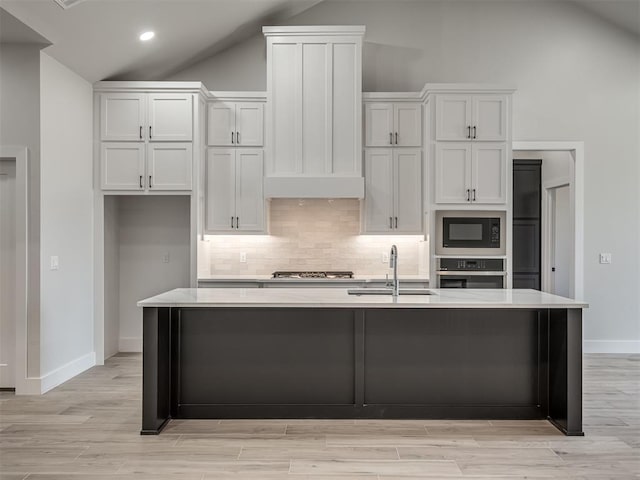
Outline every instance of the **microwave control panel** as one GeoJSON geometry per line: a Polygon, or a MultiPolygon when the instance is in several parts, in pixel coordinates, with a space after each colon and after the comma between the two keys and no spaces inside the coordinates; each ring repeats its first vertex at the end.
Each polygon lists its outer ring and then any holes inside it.
{"type": "Polygon", "coordinates": [[[500,272],[504,270],[504,259],[480,259],[458,258],[440,258],[440,271],[491,271],[500,272]]]}

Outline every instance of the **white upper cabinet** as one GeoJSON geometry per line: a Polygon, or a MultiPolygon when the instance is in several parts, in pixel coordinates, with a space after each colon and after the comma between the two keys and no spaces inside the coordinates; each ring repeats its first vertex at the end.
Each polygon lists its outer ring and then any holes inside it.
{"type": "Polygon", "coordinates": [[[146,124],[146,94],[130,93],[109,93],[100,95],[100,138],[104,141],[144,141],[146,134],[145,130],[146,124]]]}
{"type": "Polygon", "coordinates": [[[193,123],[192,117],[193,113],[192,95],[186,94],[104,93],[100,95],[101,141],[192,141],[193,123]]]}
{"type": "Polygon", "coordinates": [[[438,95],[436,102],[436,140],[441,141],[507,141],[507,97],[503,95],[470,95],[452,94],[450,95],[438,95]]]}
{"type": "Polygon", "coordinates": [[[482,143],[472,144],[466,143],[443,142],[436,145],[435,171],[435,185],[436,203],[465,204],[471,203],[486,204],[502,204],[506,202],[506,184],[507,148],[504,143],[482,143]]]}
{"type": "Polygon", "coordinates": [[[422,168],[421,151],[417,149],[408,149],[376,148],[365,150],[365,195],[362,233],[417,234],[423,233],[422,228],[423,205],[422,200],[422,168]]]}
{"type": "MultiPolygon", "coordinates": [[[[194,94],[181,92],[115,92],[107,91],[97,93],[99,100],[99,124],[100,140],[99,157],[101,177],[101,189],[109,191],[135,191],[143,193],[192,190],[193,168],[194,94]]],[[[101,87],[109,86],[109,82],[101,82],[101,87]]]]}
{"type": "Polygon", "coordinates": [[[208,104],[208,145],[213,146],[262,146],[264,142],[264,121],[263,104],[255,102],[233,102],[215,101],[208,104]]]}
{"type": "Polygon", "coordinates": [[[363,27],[263,27],[267,41],[267,176],[306,176],[310,177],[361,176],[362,121],[361,110],[362,101],[361,58],[363,27]]]}
{"type": "Polygon", "coordinates": [[[165,141],[191,142],[193,137],[193,104],[192,95],[188,94],[179,94],[164,93],[160,94],[149,94],[148,99],[148,139],[155,142],[165,141]]]}
{"type": "Polygon", "coordinates": [[[192,186],[192,143],[165,142],[167,143],[154,143],[150,144],[147,150],[147,168],[146,177],[147,185],[150,190],[191,190],[192,186]]]}
{"type": "Polygon", "coordinates": [[[368,147],[385,146],[383,147],[398,146],[420,147],[422,143],[422,111],[420,103],[365,103],[365,145],[368,147]]]}
{"type": "Polygon", "coordinates": [[[261,149],[211,148],[208,153],[206,179],[206,231],[210,233],[227,233],[248,232],[263,233],[265,226],[265,214],[263,194],[263,153],[261,149]]]}

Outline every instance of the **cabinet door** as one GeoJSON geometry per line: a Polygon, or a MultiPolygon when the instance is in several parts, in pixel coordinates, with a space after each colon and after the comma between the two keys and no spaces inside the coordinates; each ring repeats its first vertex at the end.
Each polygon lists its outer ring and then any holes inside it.
{"type": "Polygon", "coordinates": [[[471,144],[467,143],[439,143],[436,147],[435,170],[436,181],[435,188],[436,203],[468,203],[470,198],[471,170],[471,144]]]}
{"type": "Polygon", "coordinates": [[[471,111],[472,106],[471,97],[466,95],[441,95],[437,97],[436,106],[436,140],[462,141],[471,139],[471,128],[472,124],[471,111]]]}
{"type": "Polygon", "coordinates": [[[228,102],[213,102],[208,105],[208,145],[213,146],[235,146],[235,132],[236,128],[235,109],[235,104],[228,102]]]}
{"type": "Polygon", "coordinates": [[[236,178],[235,182],[236,200],[236,226],[239,231],[262,231],[264,227],[263,170],[263,154],[262,150],[254,149],[238,149],[236,152],[236,178]]]}
{"type": "Polygon", "coordinates": [[[421,104],[401,104],[394,104],[394,123],[395,127],[394,136],[394,144],[398,146],[417,147],[421,146],[422,111],[421,104]]]}
{"type": "Polygon", "coordinates": [[[422,233],[423,204],[422,199],[422,170],[421,151],[417,149],[394,149],[394,200],[395,210],[394,227],[398,233],[422,233]]]}
{"type": "Polygon", "coordinates": [[[100,95],[100,137],[102,141],[136,141],[141,142],[146,138],[146,134],[145,130],[146,122],[145,114],[146,110],[146,94],[120,93],[107,93],[100,95]]]}
{"type": "Polygon", "coordinates": [[[332,166],[328,173],[339,174],[355,174],[361,177],[362,167],[362,118],[361,69],[360,48],[355,42],[333,43],[333,82],[331,86],[332,97],[332,166]]]}
{"type": "Polygon", "coordinates": [[[475,203],[482,203],[499,204],[506,203],[506,144],[502,143],[493,144],[489,143],[478,143],[473,145],[472,152],[472,201],[475,203]]]}
{"type": "Polygon", "coordinates": [[[479,95],[473,97],[473,106],[472,139],[480,141],[505,141],[507,138],[507,127],[506,123],[507,117],[507,100],[505,96],[491,95],[479,95]]]}
{"type": "Polygon", "coordinates": [[[236,127],[236,136],[235,141],[238,146],[263,146],[263,105],[262,103],[247,103],[241,102],[236,104],[235,115],[236,127]]]}
{"type": "Polygon", "coordinates": [[[192,141],[193,123],[193,97],[189,94],[149,94],[149,102],[148,137],[150,141],[175,141],[188,142],[192,141]]]}
{"type": "Polygon", "coordinates": [[[393,149],[370,149],[365,152],[365,181],[364,220],[363,233],[383,233],[391,232],[394,224],[393,193],[394,182],[393,177],[393,149]]]}
{"type": "Polygon", "coordinates": [[[128,142],[127,143],[105,142],[101,144],[101,151],[100,155],[101,163],[101,185],[103,190],[136,190],[140,191],[144,190],[146,183],[144,177],[145,173],[144,168],[145,161],[144,156],[145,148],[144,144],[128,142]]]}
{"type": "Polygon", "coordinates": [[[207,159],[206,207],[206,230],[216,232],[230,232],[234,230],[235,222],[235,149],[209,149],[207,159]]]}
{"type": "Polygon", "coordinates": [[[394,131],[393,119],[394,115],[393,104],[389,103],[367,103],[365,106],[365,144],[367,147],[378,146],[392,146],[395,140],[393,135],[394,131]]]}
{"type": "Polygon", "coordinates": [[[147,152],[147,185],[150,190],[192,190],[192,143],[172,143],[150,143],[147,152]]]}

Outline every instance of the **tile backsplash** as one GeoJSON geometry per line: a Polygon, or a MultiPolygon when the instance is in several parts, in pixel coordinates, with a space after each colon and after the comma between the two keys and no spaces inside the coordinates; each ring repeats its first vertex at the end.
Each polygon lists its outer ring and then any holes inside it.
{"type": "Polygon", "coordinates": [[[403,275],[427,276],[426,253],[427,249],[422,235],[359,235],[360,225],[360,201],[352,199],[273,199],[270,203],[270,235],[211,235],[198,242],[198,276],[202,278],[213,275],[268,275],[277,270],[351,270],[357,275],[383,275],[389,272],[388,263],[382,263],[382,253],[388,253],[392,244],[397,244],[399,256],[398,272],[403,275]],[[241,253],[246,253],[246,262],[240,262],[241,253]]]}

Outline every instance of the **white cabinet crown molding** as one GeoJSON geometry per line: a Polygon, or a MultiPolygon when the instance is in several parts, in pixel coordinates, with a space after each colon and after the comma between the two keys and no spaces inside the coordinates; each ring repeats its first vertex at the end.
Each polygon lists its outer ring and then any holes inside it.
{"type": "Polygon", "coordinates": [[[267,96],[266,91],[208,91],[208,101],[239,101],[250,100],[254,102],[266,102],[267,96]]]}
{"type": "Polygon", "coordinates": [[[174,93],[179,91],[185,93],[199,93],[205,97],[209,97],[209,91],[202,82],[176,82],[154,81],[100,81],[93,84],[94,92],[116,92],[120,91],[127,92],[167,92],[174,93]]]}
{"type": "Polygon", "coordinates": [[[426,83],[420,93],[420,97],[425,100],[431,95],[452,93],[459,94],[463,93],[472,94],[512,94],[518,89],[513,85],[493,84],[471,83],[426,83]]]}
{"type": "Polygon", "coordinates": [[[328,26],[263,26],[262,32],[266,36],[298,36],[302,35],[307,36],[313,36],[317,35],[321,36],[330,35],[350,35],[363,36],[366,30],[366,27],[362,25],[358,26],[345,26],[332,25],[328,26]]]}

